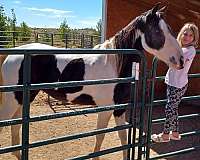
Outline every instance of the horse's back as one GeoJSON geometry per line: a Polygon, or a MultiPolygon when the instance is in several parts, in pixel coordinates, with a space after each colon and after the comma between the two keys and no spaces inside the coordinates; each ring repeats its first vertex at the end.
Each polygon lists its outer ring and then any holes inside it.
{"type": "Polygon", "coordinates": [[[14,49],[59,49],[56,47],[45,44],[39,43],[30,43],[28,44],[23,45],[13,48],[14,49]]]}
{"type": "Polygon", "coordinates": [[[22,55],[8,55],[6,59],[5,58],[3,65],[2,63],[1,73],[2,71],[3,83],[5,85],[12,85],[17,84],[18,80],[19,73],[19,69],[21,66],[24,56],[22,55]]]}

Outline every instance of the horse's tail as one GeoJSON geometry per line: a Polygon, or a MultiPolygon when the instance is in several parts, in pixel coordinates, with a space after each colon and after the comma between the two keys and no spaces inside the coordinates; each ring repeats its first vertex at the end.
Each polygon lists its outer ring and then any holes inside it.
{"type": "MultiPolygon", "coordinates": [[[[1,72],[2,65],[4,61],[7,57],[9,55],[0,55],[0,86],[4,85],[3,84],[3,80],[2,71],[1,72]]],[[[0,104],[4,103],[3,102],[3,92],[0,92],[0,104]]]]}

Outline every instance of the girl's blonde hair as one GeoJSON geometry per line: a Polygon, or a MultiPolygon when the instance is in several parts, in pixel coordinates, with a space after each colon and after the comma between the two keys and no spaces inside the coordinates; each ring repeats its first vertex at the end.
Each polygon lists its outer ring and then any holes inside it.
{"type": "Polygon", "coordinates": [[[182,47],[181,38],[184,32],[184,31],[188,29],[192,31],[194,36],[194,40],[193,41],[190,45],[193,45],[196,49],[198,46],[199,34],[198,27],[193,23],[188,23],[184,24],[184,25],[181,29],[179,33],[178,32],[177,40],[180,46],[182,47]]]}

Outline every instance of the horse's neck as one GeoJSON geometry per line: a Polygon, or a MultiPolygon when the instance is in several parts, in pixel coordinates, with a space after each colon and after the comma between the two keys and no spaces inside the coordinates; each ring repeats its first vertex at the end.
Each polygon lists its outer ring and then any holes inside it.
{"type": "Polygon", "coordinates": [[[135,44],[137,40],[141,35],[141,33],[139,29],[137,29],[136,25],[133,23],[127,26],[119,32],[114,36],[115,41],[115,45],[117,49],[132,49],[134,48],[135,50],[135,44]]]}
{"type": "Polygon", "coordinates": [[[129,75],[127,74],[126,74],[128,70],[128,68],[127,68],[130,64],[132,62],[130,62],[127,54],[117,54],[116,56],[115,54],[116,65],[118,76],[119,77],[126,77],[129,75]]]}

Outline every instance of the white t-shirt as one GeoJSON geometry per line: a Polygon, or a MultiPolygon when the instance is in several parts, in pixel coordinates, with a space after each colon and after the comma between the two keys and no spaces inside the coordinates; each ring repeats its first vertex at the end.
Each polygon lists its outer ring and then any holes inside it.
{"type": "Polygon", "coordinates": [[[194,47],[192,46],[190,46],[186,48],[182,48],[183,52],[184,62],[185,62],[184,64],[184,68],[179,70],[171,68],[169,68],[166,74],[165,79],[165,83],[168,85],[173,86],[177,88],[183,88],[188,82],[188,72],[192,63],[193,60],[196,54],[196,51],[194,47]]]}

